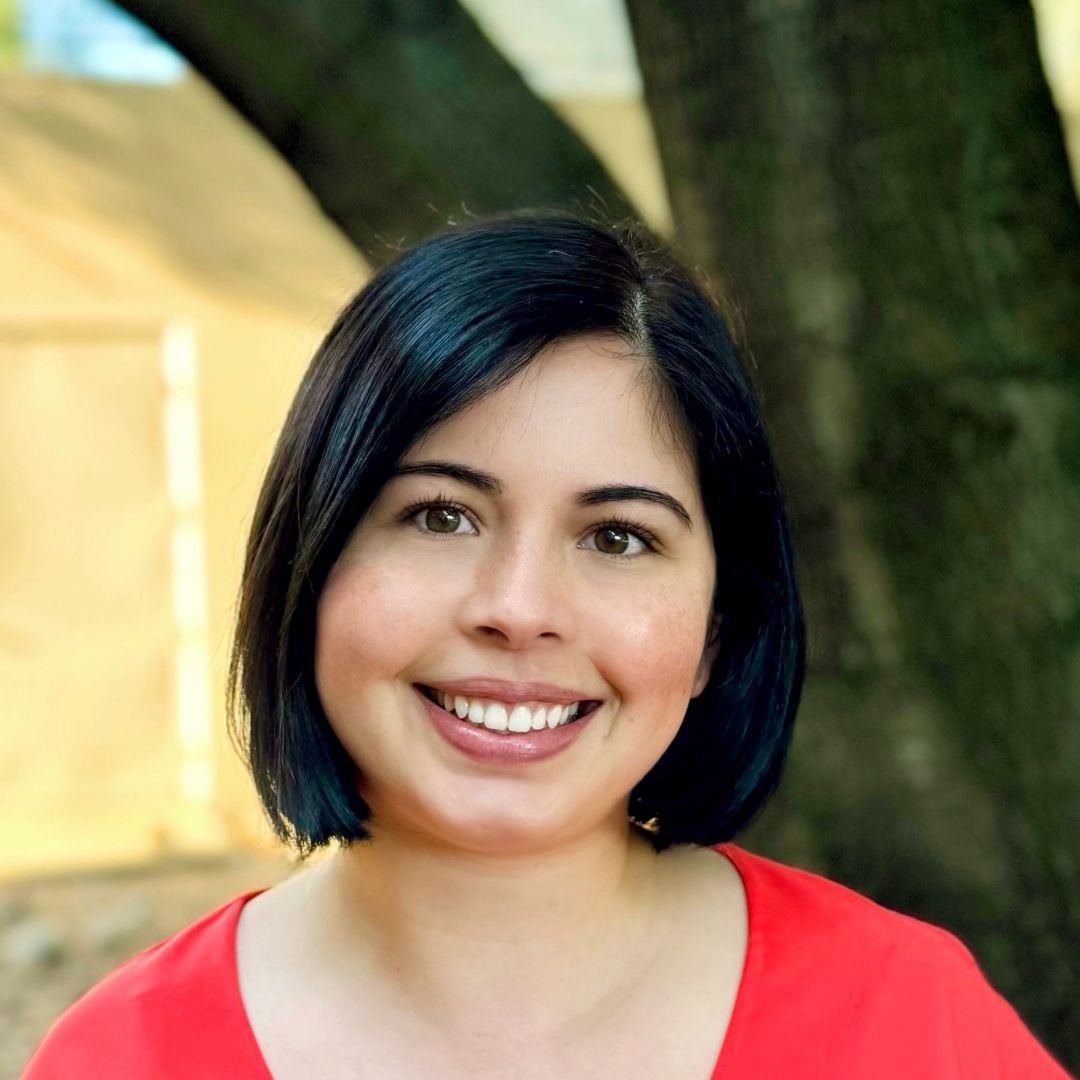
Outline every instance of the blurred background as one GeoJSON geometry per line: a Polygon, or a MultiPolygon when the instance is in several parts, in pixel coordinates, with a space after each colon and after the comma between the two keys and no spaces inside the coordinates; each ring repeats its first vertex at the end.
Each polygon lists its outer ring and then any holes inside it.
{"type": "Polygon", "coordinates": [[[224,726],[224,677],[245,532],[264,465],[303,368],[339,306],[396,250],[453,218],[525,205],[643,218],[708,278],[730,314],[761,396],[788,493],[811,635],[811,671],[784,787],[740,843],[843,881],[885,903],[956,931],[1038,1036],[1071,1069],[1080,1069],[1080,400],[1080,0],[879,1],[769,0],[354,0],[204,0],[0,0],[0,1075],[16,1075],[43,1030],[70,1001],[123,958],[243,890],[273,883],[293,867],[270,838],[224,726]]]}

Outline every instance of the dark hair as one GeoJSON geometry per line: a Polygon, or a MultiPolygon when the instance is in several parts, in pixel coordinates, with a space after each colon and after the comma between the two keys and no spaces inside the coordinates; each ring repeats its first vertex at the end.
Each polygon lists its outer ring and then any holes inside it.
{"type": "Polygon", "coordinates": [[[247,549],[229,681],[230,719],[275,832],[304,851],[333,842],[368,838],[369,808],[356,790],[355,767],[324,716],[314,683],[315,606],[334,561],[404,454],[423,433],[520,373],[544,347],[573,335],[614,332],[634,348],[692,446],[716,549],[715,611],[722,615],[719,650],[707,689],[691,702],[673,744],[630,794],[631,816],[659,819],[659,831],[649,836],[657,850],[675,843],[716,844],[731,838],[750,821],[778,785],[803,680],[804,634],[787,523],[766,436],[735,347],[722,317],[701,286],[640,225],[603,225],[562,215],[518,213],[450,227],[415,246],[379,271],[346,307],[316,353],[292,405],[261,488],[247,549]]]}

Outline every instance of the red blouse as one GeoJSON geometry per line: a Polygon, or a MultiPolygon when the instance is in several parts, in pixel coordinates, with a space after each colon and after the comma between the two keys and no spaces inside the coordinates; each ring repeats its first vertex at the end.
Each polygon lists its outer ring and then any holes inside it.
{"type": "MultiPolygon", "coordinates": [[[[733,862],[745,885],[749,915],[748,949],[734,1010],[711,1080],[835,1080],[839,1078],[947,1080],[1068,1080],[1067,1074],[1036,1041],[1013,1010],[986,981],[968,949],[947,931],[882,907],[837,883],[725,844],[716,848],[733,862]]],[[[50,1029],[29,1063],[22,1080],[107,1076],[112,1080],[137,1078],[269,1080],[270,1076],[245,1013],[237,978],[235,936],[240,911],[251,894],[239,897],[126,962],[73,1005],[50,1029]]]]}

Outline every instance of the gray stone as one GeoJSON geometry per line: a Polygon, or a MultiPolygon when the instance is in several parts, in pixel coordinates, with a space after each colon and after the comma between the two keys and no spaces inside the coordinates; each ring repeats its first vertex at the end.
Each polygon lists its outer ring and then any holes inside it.
{"type": "Polygon", "coordinates": [[[0,927],[5,927],[12,924],[26,916],[27,912],[26,903],[12,892],[0,892],[0,927]]]}
{"type": "Polygon", "coordinates": [[[149,925],[152,913],[148,901],[141,895],[121,900],[88,915],[84,922],[84,931],[87,941],[99,950],[109,952],[130,947],[149,925]]]}
{"type": "Polygon", "coordinates": [[[7,966],[16,970],[27,971],[51,967],[61,962],[68,953],[67,943],[56,927],[42,919],[30,916],[22,919],[7,928],[0,939],[0,951],[7,966]]]}

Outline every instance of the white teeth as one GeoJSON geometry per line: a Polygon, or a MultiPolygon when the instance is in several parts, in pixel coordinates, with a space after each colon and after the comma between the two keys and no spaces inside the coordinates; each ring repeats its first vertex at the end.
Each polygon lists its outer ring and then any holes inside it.
{"type": "Polygon", "coordinates": [[[523,705],[516,705],[510,713],[508,720],[508,730],[515,732],[522,733],[531,730],[532,726],[533,718],[531,711],[523,705]]]}
{"type": "Polygon", "coordinates": [[[435,691],[434,696],[442,708],[458,717],[493,731],[521,733],[551,729],[569,722],[577,717],[580,703],[567,706],[556,705],[540,706],[534,710],[520,704],[508,707],[500,702],[468,699],[462,696],[435,691]]]}
{"type": "Polygon", "coordinates": [[[508,724],[507,712],[504,706],[497,702],[493,702],[484,707],[484,714],[483,725],[487,728],[497,731],[503,731],[507,730],[508,724]]]}

